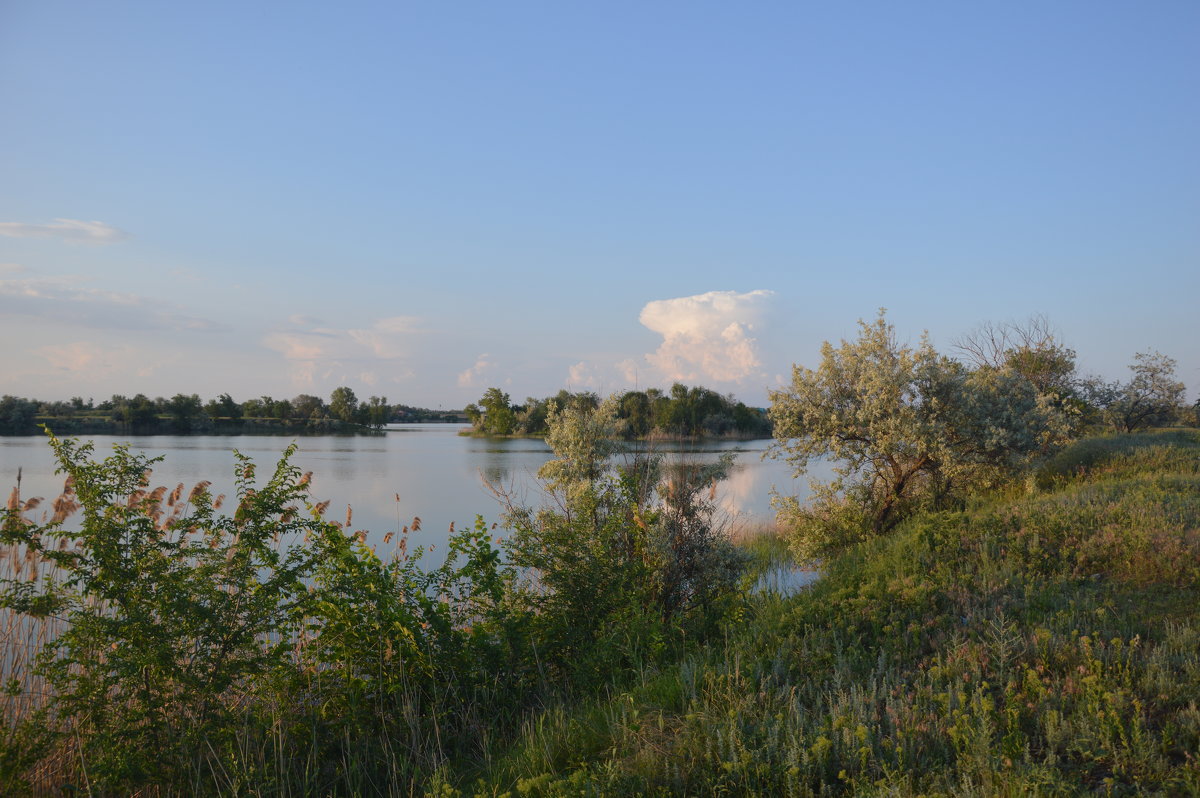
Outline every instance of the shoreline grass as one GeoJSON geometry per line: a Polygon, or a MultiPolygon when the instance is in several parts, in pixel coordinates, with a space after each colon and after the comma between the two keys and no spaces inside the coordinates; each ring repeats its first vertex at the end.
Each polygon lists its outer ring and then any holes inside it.
{"type": "MultiPolygon", "coordinates": [[[[1079,440],[1024,483],[972,499],[964,509],[910,517],[896,531],[822,563],[822,578],[800,592],[746,590],[716,634],[626,646],[619,669],[576,682],[549,679],[536,659],[518,674],[497,648],[458,680],[399,675],[396,700],[370,688],[395,661],[386,633],[362,634],[354,662],[316,668],[230,695],[241,721],[214,762],[224,768],[192,783],[147,786],[142,794],[537,796],[614,795],[1168,795],[1200,795],[1200,432],[1170,431],[1079,440]]],[[[86,768],[69,742],[31,762],[10,717],[0,746],[2,776],[34,776],[30,794],[87,792],[86,768]]],[[[785,535],[770,526],[739,530],[735,540],[750,562],[746,581],[794,564],[785,535]]],[[[358,634],[362,617],[347,617],[346,635],[358,634]]],[[[457,645],[473,645],[469,629],[457,645]]]]}

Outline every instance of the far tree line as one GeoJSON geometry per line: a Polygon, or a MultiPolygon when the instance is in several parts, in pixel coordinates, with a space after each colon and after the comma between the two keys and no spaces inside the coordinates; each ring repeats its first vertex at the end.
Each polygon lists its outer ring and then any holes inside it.
{"type": "Polygon", "coordinates": [[[214,432],[348,432],[379,428],[388,423],[419,422],[460,422],[466,420],[460,411],[433,410],[389,403],[386,397],[373,396],[361,401],[350,387],[335,388],[327,401],[315,395],[302,394],[290,399],[278,399],[265,395],[237,402],[227,392],[205,402],[196,394],[152,398],[140,393],[133,396],[117,395],[102,401],[74,397],[66,401],[44,401],[8,395],[0,396],[0,434],[26,434],[39,432],[38,424],[45,424],[58,433],[171,433],[180,434],[214,432]]]}
{"type": "MultiPolygon", "coordinates": [[[[677,437],[770,437],[771,425],[765,409],[747,406],[730,395],[724,396],[707,388],[676,383],[667,392],[654,388],[624,392],[616,398],[616,420],[619,434],[629,439],[660,436],[677,437]]],[[[477,432],[487,435],[544,435],[548,428],[548,419],[554,407],[560,410],[572,407],[596,410],[602,400],[596,393],[559,391],[555,396],[538,399],[529,396],[523,404],[514,404],[507,393],[493,386],[487,390],[478,402],[469,405],[463,410],[477,432]]]]}

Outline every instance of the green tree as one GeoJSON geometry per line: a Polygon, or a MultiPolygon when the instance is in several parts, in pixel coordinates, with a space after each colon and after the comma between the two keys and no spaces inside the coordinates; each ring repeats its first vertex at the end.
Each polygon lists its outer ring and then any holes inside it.
{"type": "Polygon", "coordinates": [[[358,401],[354,391],[348,387],[342,386],[337,388],[332,392],[329,407],[330,412],[333,417],[343,422],[352,423],[357,421],[358,401]]]}
{"type": "Polygon", "coordinates": [[[365,416],[365,422],[371,426],[377,428],[384,426],[390,419],[392,412],[392,407],[388,405],[386,397],[371,396],[362,408],[365,416]]]}
{"type": "Polygon", "coordinates": [[[203,405],[198,395],[194,394],[190,395],[176,394],[167,403],[167,411],[174,429],[179,432],[190,432],[201,418],[203,413],[203,405]]]}
{"type": "Polygon", "coordinates": [[[977,368],[1007,369],[1026,378],[1044,395],[1056,397],[1059,402],[1074,395],[1076,388],[1076,354],[1074,350],[1063,345],[1046,316],[1034,315],[1023,323],[985,323],[971,333],[956,340],[953,345],[977,368]]]}
{"type": "Polygon", "coordinates": [[[960,498],[966,489],[1012,473],[1066,438],[1066,418],[1026,379],[1007,370],[987,368],[973,370],[936,353],[926,337],[916,348],[897,343],[894,330],[881,311],[873,325],[860,321],[860,338],[836,347],[825,341],[817,370],[794,366],[791,387],[771,393],[770,415],[775,427],[775,455],[785,457],[801,475],[815,457],[836,460],[836,478],[828,484],[814,484],[814,497],[809,507],[801,507],[795,498],[777,500],[783,517],[798,527],[798,550],[804,557],[817,557],[869,535],[887,532],[916,505],[943,506],[960,498]]]}
{"type": "Polygon", "coordinates": [[[1183,404],[1186,390],[1185,385],[1175,378],[1176,360],[1151,350],[1137,354],[1130,368],[1133,373],[1131,380],[1120,388],[1105,409],[1105,416],[1116,430],[1126,432],[1166,424],[1173,420],[1183,404]]]}
{"type": "Polygon", "coordinates": [[[324,403],[319,397],[305,394],[301,394],[291,400],[291,404],[293,409],[293,416],[300,419],[312,420],[321,419],[324,415],[325,407],[324,403]]]}
{"type": "Polygon", "coordinates": [[[113,419],[129,428],[145,427],[155,421],[157,413],[154,402],[143,394],[139,393],[132,398],[128,398],[118,395],[114,395],[111,401],[112,407],[111,411],[113,419]]]}
{"type": "Polygon", "coordinates": [[[625,426],[624,431],[626,437],[640,438],[649,434],[653,425],[653,416],[651,402],[646,393],[641,391],[628,391],[621,397],[618,410],[618,417],[624,421],[625,426]]]}
{"type": "Polygon", "coordinates": [[[4,395],[0,400],[0,430],[10,433],[23,433],[35,430],[34,422],[38,409],[37,403],[27,399],[10,395],[4,395]]]}
{"type": "Polygon", "coordinates": [[[614,396],[593,409],[586,399],[561,406],[551,399],[547,440],[555,455],[538,473],[550,501],[539,510],[509,502],[508,522],[514,532],[507,545],[512,561],[527,578],[516,598],[527,606],[549,663],[578,674],[608,678],[612,669],[628,666],[632,648],[651,655],[673,636],[708,630],[729,610],[743,562],[722,529],[713,523],[713,505],[703,499],[714,479],[723,477],[728,459],[712,467],[677,470],[664,480],[659,458],[631,454],[621,463],[612,463],[621,448],[616,439],[618,401],[614,396]]]}
{"type": "Polygon", "coordinates": [[[214,421],[225,419],[232,421],[241,419],[242,407],[227,393],[223,393],[215,399],[208,402],[204,407],[206,414],[214,421]]]}
{"type": "Polygon", "coordinates": [[[480,418],[481,429],[484,433],[495,435],[502,435],[513,434],[516,422],[516,415],[512,408],[509,395],[498,388],[490,387],[479,401],[480,418]]]}

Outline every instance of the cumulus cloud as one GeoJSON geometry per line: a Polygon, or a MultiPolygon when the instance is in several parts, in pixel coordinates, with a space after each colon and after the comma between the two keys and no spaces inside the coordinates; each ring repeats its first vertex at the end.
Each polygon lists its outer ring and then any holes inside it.
{"type": "Polygon", "coordinates": [[[638,363],[631,358],[627,358],[616,363],[615,366],[618,372],[626,383],[634,385],[638,384],[639,378],[639,370],[638,363]]]}
{"type": "Polygon", "coordinates": [[[0,222],[0,236],[19,238],[60,238],[68,241],[98,244],[109,244],[129,238],[129,234],[104,222],[96,221],[87,221],[59,218],[50,223],[39,224],[16,222],[0,222]]]}
{"type": "Polygon", "coordinates": [[[460,387],[472,387],[476,385],[476,381],[495,365],[488,360],[489,356],[487,352],[479,355],[474,364],[470,367],[458,374],[457,382],[460,387]]]}
{"type": "Polygon", "coordinates": [[[102,289],[89,285],[86,279],[76,276],[25,276],[8,278],[0,277],[0,309],[9,314],[33,316],[41,320],[54,320],[68,325],[107,329],[136,330],[216,330],[224,327],[209,320],[187,314],[179,308],[148,297],[102,289]]]}
{"type": "Polygon", "coordinates": [[[592,368],[585,361],[581,361],[569,367],[568,372],[568,385],[575,390],[582,388],[589,388],[594,389],[599,387],[600,381],[592,368]]]}
{"type": "Polygon", "coordinates": [[[644,326],[663,336],[663,342],[654,353],[646,354],[646,360],[671,380],[689,381],[705,378],[720,382],[739,381],[754,374],[761,365],[756,352],[756,339],[751,335],[758,323],[763,303],[773,292],[764,289],[749,292],[713,291],[688,297],[651,301],[642,309],[639,319],[644,326]]]}

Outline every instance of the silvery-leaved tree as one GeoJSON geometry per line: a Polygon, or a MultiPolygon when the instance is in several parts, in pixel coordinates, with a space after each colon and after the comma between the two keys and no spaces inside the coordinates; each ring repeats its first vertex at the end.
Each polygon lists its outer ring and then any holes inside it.
{"type": "Polygon", "coordinates": [[[770,416],[775,426],[775,456],[786,458],[801,475],[813,459],[826,458],[835,462],[835,480],[813,486],[813,496],[805,506],[793,497],[775,499],[783,521],[797,529],[797,553],[808,559],[818,558],[872,535],[887,532],[916,506],[943,507],[961,499],[967,489],[991,483],[1011,474],[1065,440],[1068,420],[1024,375],[1010,368],[970,368],[936,352],[926,337],[915,347],[899,343],[882,310],[874,323],[860,322],[859,339],[835,347],[826,341],[817,369],[794,366],[791,386],[771,393],[770,416]]]}

